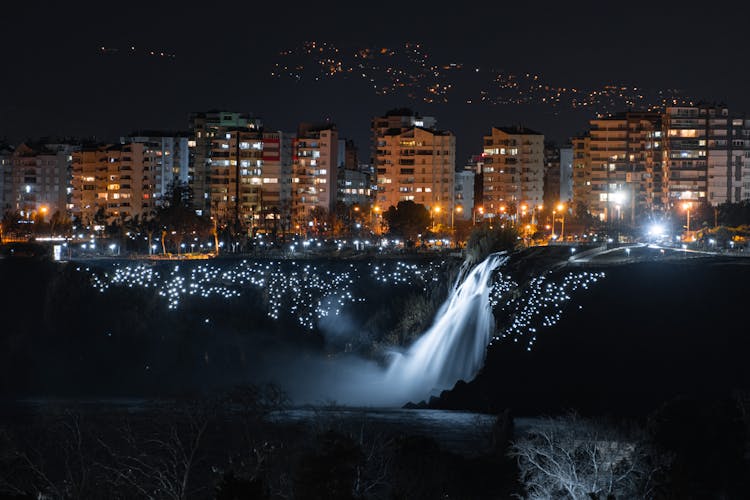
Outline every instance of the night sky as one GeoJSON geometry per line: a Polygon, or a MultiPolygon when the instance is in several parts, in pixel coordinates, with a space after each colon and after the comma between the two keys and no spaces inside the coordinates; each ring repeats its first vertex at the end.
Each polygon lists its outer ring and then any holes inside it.
{"type": "MultiPolygon", "coordinates": [[[[252,112],[270,128],[294,131],[298,122],[329,120],[337,125],[342,137],[353,138],[366,162],[370,119],[394,107],[407,107],[438,118],[438,127],[453,131],[457,137],[457,164],[462,165],[468,155],[481,151],[482,137],[493,126],[523,124],[560,143],[583,130],[596,110],[532,103],[492,105],[457,97],[445,102],[428,103],[401,92],[378,96],[362,79],[273,78],[271,74],[281,51],[299,47],[306,41],[330,42],[342,47],[397,47],[405,42],[418,42],[435,64],[457,63],[519,74],[530,72],[559,87],[597,88],[612,83],[648,89],[678,89],[690,99],[724,103],[737,112],[750,111],[750,75],[746,63],[745,18],[726,7],[696,8],[685,4],[576,2],[556,2],[551,6],[526,1],[514,6],[495,1],[490,7],[461,1],[446,9],[438,4],[309,3],[300,7],[286,2],[204,2],[199,8],[179,2],[139,2],[98,3],[29,1],[4,3],[2,17],[3,76],[0,80],[0,137],[12,142],[43,136],[92,136],[111,141],[136,129],[186,130],[190,111],[222,109],[252,112]]],[[[452,80],[456,95],[470,95],[469,84],[459,75],[452,80]]]]}

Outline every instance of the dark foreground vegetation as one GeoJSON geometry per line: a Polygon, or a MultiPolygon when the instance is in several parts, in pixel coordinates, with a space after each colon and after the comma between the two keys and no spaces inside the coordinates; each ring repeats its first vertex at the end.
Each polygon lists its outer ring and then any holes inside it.
{"type": "Polygon", "coordinates": [[[148,498],[237,500],[242,499],[495,499],[516,496],[532,498],[640,498],[663,499],[744,498],[748,487],[747,435],[750,400],[747,394],[724,400],[674,399],[644,419],[586,417],[573,413],[548,418],[516,419],[507,411],[495,416],[493,425],[477,426],[473,450],[454,450],[441,444],[439,437],[407,430],[396,422],[386,424],[369,420],[364,412],[339,412],[335,406],[319,407],[313,417],[295,421],[276,418],[286,405],[283,393],[272,387],[244,386],[213,397],[143,402],[120,406],[113,402],[73,403],[5,407],[0,422],[0,499],[115,499],[148,498]]]}
{"type": "Polygon", "coordinates": [[[211,398],[169,400],[122,408],[102,401],[90,406],[68,403],[57,408],[49,402],[43,408],[7,407],[0,423],[0,498],[123,499],[135,498],[204,499],[321,499],[506,498],[517,489],[515,460],[505,453],[511,430],[511,420],[501,417],[487,432],[481,453],[461,453],[445,449],[431,436],[399,430],[398,426],[373,423],[364,417],[339,414],[333,406],[319,409],[315,416],[302,422],[279,421],[272,416],[286,405],[283,393],[271,387],[245,386],[211,398]]]}

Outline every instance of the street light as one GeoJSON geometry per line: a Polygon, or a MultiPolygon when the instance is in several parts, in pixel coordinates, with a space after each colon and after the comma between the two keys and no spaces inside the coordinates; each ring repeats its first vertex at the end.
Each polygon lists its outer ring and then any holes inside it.
{"type": "Polygon", "coordinates": [[[686,211],[686,218],[687,216],[686,225],[686,238],[689,238],[690,228],[690,210],[692,207],[692,203],[690,202],[685,202],[682,204],[682,208],[686,211]]]}
{"type": "Polygon", "coordinates": [[[462,205],[457,205],[451,213],[451,233],[453,241],[454,246],[457,244],[456,239],[454,227],[454,219],[455,213],[462,213],[463,209],[462,205]]]}
{"type": "MultiPolygon", "coordinates": [[[[564,229],[565,215],[564,211],[565,209],[565,205],[561,203],[559,203],[556,208],[558,212],[562,214],[561,223],[561,228],[560,239],[564,241],[564,229]]],[[[554,214],[553,216],[553,224],[554,222],[554,214]]]]}
{"type": "Polygon", "coordinates": [[[474,209],[475,212],[473,216],[473,225],[477,224],[476,223],[476,212],[478,212],[480,216],[483,216],[484,212],[484,210],[482,206],[479,206],[474,209]]]}
{"type": "Polygon", "coordinates": [[[451,214],[451,230],[453,230],[454,226],[454,214],[457,213],[462,213],[463,209],[463,207],[461,205],[457,205],[451,214]]]}
{"type": "Polygon", "coordinates": [[[553,237],[555,236],[554,230],[556,219],[555,219],[557,211],[557,207],[553,207],[552,212],[552,223],[550,236],[553,237]]]}
{"type": "MultiPolygon", "coordinates": [[[[505,214],[506,210],[506,205],[505,207],[504,205],[499,207],[501,218],[503,218],[505,214]]],[[[490,225],[492,225],[492,220],[490,220],[490,225]]]]}
{"type": "Polygon", "coordinates": [[[539,215],[543,209],[544,208],[542,204],[538,205],[532,209],[532,216],[531,225],[535,225],[539,223],[539,215]]]}
{"type": "Polygon", "coordinates": [[[378,224],[378,219],[381,209],[378,205],[372,207],[372,229],[374,234],[380,234],[378,224]]]}
{"type": "MultiPolygon", "coordinates": [[[[440,212],[441,210],[439,206],[435,206],[433,209],[434,214],[437,216],[440,212]]],[[[435,232],[436,226],[435,220],[436,220],[434,216],[433,219],[433,232],[435,232]]]]}
{"type": "Polygon", "coordinates": [[[522,221],[526,214],[527,209],[527,205],[524,203],[517,206],[516,215],[516,225],[518,226],[522,221]],[[520,218],[519,215],[519,211],[520,213],[520,218]]]}

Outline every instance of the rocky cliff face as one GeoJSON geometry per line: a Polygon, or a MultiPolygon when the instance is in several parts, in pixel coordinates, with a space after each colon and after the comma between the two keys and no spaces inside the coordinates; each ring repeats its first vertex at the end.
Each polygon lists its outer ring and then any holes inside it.
{"type": "Polygon", "coordinates": [[[168,394],[242,383],[262,375],[267,367],[306,356],[337,356],[352,352],[366,358],[380,359],[385,349],[409,343],[428,325],[446,295],[460,261],[456,259],[368,260],[238,261],[164,262],[153,265],[133,261],[60,263],[6,259],[0,262],[0,281],[3,290],[0,311],[4,325],[0,332],[0,396],[50,395],[71,396],[87,394],[105,396],[168,394]]]}

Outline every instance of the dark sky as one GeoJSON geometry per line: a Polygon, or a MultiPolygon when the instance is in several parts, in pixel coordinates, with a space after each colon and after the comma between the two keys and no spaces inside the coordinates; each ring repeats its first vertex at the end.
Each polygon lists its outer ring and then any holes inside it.
{"type": "Polygon", "coordinates": [[[3,26],[0,32],[4,71],[0,81],[0,136],[14,143],[27,137],[82,135],[112,140],[135,129],[185,129],[189,112],[218,108],[251,112],[261,117],[269,128],[294,131],[298,122],[329,119],[337,124],[341,135],[354,139],[365,157],[370,119],[392,108],[405,106],[438,118],[438,126],[455,132],[458,144],[457,163],[481,148],[481,136],[494,126],[522,123],[561,143],[584,128],[589,114],[531,105],[468,106],[464,103],[426,104],[402,98],[376,96],[360,83],[341,81],[305,85],[269,77],[279,50],[293,47],[308,39],[355,45],[386,45],[419,40],[443,60],[490,64],[511,70],[540,72],[549,80],[585,87],[616,80],[652,88],[680,88],[701,99],[726,102],[734,111],[750,111],[750,72],[747,68],[745,18],[723,4],[690,7],[684,2],[554,2],[553,6],[532,2],[491,2],[452,2],[450,8],[424,3],[375,3],[354,1],[346,3],[232,2],[202,2],[198,8],[179,2],[5,2],[2,8],[3,26]],[[100,54],[100,46],[124,49],[130,46],[176,54],[175,59],[100,54]]]}

